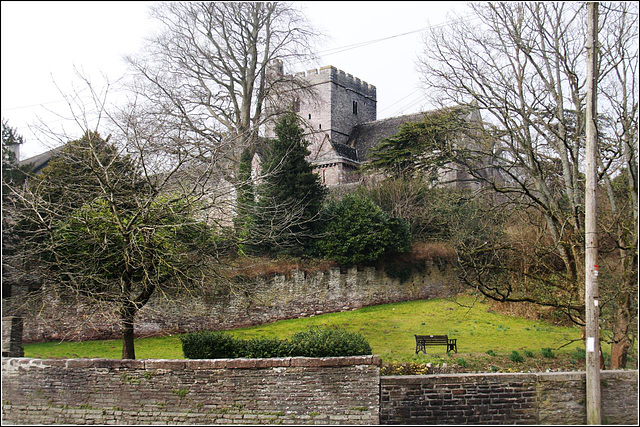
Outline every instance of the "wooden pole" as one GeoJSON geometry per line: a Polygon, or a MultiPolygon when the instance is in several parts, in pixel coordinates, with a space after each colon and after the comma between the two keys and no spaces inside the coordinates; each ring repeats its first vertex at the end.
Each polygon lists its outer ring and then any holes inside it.
{"type": "Polygon", "coordinates": [[[588,5],[587,73],[586,98],[586,149],[585,156],[586,164],[585,225],[585,304],[586,326],[586,390],[587,424],[601,424],[600,352],[599,333],[598,260],[597,214],[596,203],[597,173],[597,129],[596,125],[597,109],[597,93],[598,3],[591,1],[588,5]]]}

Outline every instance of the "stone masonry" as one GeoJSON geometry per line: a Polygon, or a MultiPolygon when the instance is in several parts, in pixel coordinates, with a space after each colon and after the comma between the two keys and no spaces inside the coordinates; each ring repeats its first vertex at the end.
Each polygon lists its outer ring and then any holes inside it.
{"type": "MultiPolygon", "coordinates": [[[[381,376],[381,401],[380,424],[545,424],[586,425],[585,392],[585,372],[572,372],[571,373],[461,374],[414,376],[381,376]]],[[[605,424],[621,424],[638,425],[638,371],[602,371],[602,419],[605,424]]]]}
{"type": "MultiPolygon", "coordinates": [[[[580,425],[586,423],[584,372],[542,373],[455,374],[412,376],[379,376],[381,360],[373,355],[334,358],[307,358],[176,360],[41,359],[9,358],[2,359],[2,422],[14,424],[337,424],[343,425],[366,424],[517,424],[580,425]]],[[[638,371],[602,371],[602,417],[605,424],[638,425],[638,371]]]]}
{"type": "Polygon", "coordinates": [[[22,317],[11,316],[2,318],[2,357],[22,357],[24,353],[22,345],[23,327],[23,321],[22,317]]]}
{"type": "MultiPolygon", "coordinates": [[[[451,296],[459,292],[459,283],[450,266],[438,262],[426,261],[423,269],[404,282],[387,276],[383,270],[371,267],[346,269],[330,268],[326,271],[308,272],[293,270],[286,276],[280,274],[241,279],[234,290],[222,289],[212,298],[185,297],[176,301],[170,302],[160,299],[153,299],[136,317],[135,331],[137,336],[190,332],[198,330],[221,330],[267,323],[285,319],[314,316],[319,314],[351,310],[366,306],[395,302],[451,296]]],[[[24,313],[24,343],[37,341],[120,338],[119,320],[113,306],[80,305],[66,306],[56,300],[49,300],[36,319],[24,313]]]]}
{"type": "Polygon", "coordinates": [[[225,424],[379,424],[379,359],[372,355],[340,358],[221,359],[217,360],[119,360],[97,359],[42,360],[38,359],[2,359],[2,422],[14,424],[200,424],[204,425],[225,424]]]}

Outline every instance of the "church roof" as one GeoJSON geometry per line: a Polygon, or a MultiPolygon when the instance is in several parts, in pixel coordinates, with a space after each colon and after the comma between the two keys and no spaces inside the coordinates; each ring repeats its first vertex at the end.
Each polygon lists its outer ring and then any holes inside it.
{"type": "Polygon", "coordinates": [[[402,124],[409,122],[417,122],[421,121],[426,113],[419,113],[389,118],[365,123],[355,126],[351,132],[348,140],[347,145],[357,150],[357,157],[359,162],[367,162],[369,151],[380,143],[381,140],[388,138],[396,134],[402,124]]]}
{"type": "Polygon", "coordinates": [[[19,166],[30,165],[31,167],[30,173],[37,173],[43,168],[48,165],[49,161],[54,157],[61,151],[64,145],[52,149],[40,154],[31,157],[23,160],[19,161],[19,166]]]}
{"type": "Polygon", "coordinates": [[[350,146],[344,144],[336,143],[332,143],[332,145],[337,154],[342,157],[357,162],[358,160],[357,150],[350,146]]]}
{"type": "MultiPolygon", "coordinates": [[[[398,133],[400,126],[406,123],[416,122],[420,122],[427,116],[436,113],[444,111],[443,109],[439,109],[383,119],[357,125],[353,128],[347,141],[347,145],[356,149],[357,153],[357,161],[366,163],[369,159],[369,153],[371,149],[376,147],[382,140],[393,136],[398,133]]],[[[447,108],[451,111],[455,111],[467,118],[465,120],[480,120],[476,109],[470,109],[467,107],[459,106],[447,108]]]]}

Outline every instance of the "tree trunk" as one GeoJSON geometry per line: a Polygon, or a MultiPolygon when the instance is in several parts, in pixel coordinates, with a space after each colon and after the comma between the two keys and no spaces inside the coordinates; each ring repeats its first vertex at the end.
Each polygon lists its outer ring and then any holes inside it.
{"type": "Polygon", "coordinates": [[[135,306],[132,307],[132,304],[128,304],[128,306],[123,308],[121,313],[122,329],[122,359],[135,359],[134,336],[134,319],[136,311],[135,306]]]}
{"type": "Polygon", "coordinates": [[[631,299],[627,293],[623,298],[618,307],[616,314],[615,321],[613,325],[613,342],[611,348],[611,369],[622,369],[626,367],[628,351],[630,347],[630,342],[628,334],[628,331],[631,315],[630,305],[631,299]]]}

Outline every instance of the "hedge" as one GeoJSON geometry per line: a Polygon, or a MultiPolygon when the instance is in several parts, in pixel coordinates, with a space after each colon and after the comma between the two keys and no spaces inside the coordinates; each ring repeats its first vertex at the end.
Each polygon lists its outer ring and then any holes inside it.
{"type": "Polygon", "coordinates": [[[273,338],[254,338],[246,340],[235,338],[224,332],[207,331],[184,334],[181,338],[184,356],[189,359],[250,358],[293,357],[297,356],[310,357],[330,357],[364,355],[372,355],[372,350],[369,344],[362,335],[337,328],[321,328],[315,327],[294,334],[290,339],[280,340],[273,338]]]}

